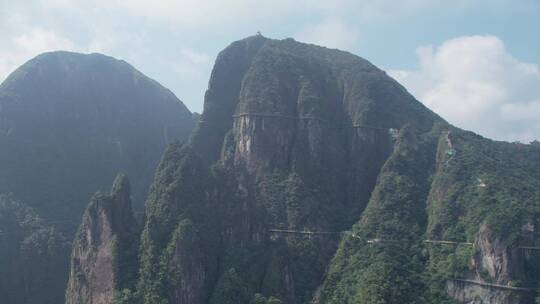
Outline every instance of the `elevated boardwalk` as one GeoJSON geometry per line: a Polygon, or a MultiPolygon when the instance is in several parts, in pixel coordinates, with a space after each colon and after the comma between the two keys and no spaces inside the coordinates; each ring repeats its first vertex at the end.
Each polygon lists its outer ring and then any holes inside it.
{"type": "Polygon", "coordinates": [[[540,247],[530,246],[518,246],[519,249],[527,250],[531,250],[540,251],[540,247]]]}
{"type": "MultiPolygon", "coordinates": [[[[356,234],[351,231],[317,231],[301,230],[279,229],[267,229],[268,232],[284,234],[299,235],[343,235],[350,236],[355,238],[359,238],[356,234]]],[[[473,246],[474,244],[470,242],[461,242],[442,240],[428,240],[430,239],[422,241],[425,243],[437,245],[462,245],[473,246]]],[[[393,240],[377,238],[365,240],[367,244],[387,243],[408,243],[412,241],[407,240],[393,240]]]]}
{"type": "Polygon", "coordinates": [[[509,290],[527,292],[540,292],[540,289],[536,288],[516,287],[514,286],[497,284],[484,282],[465,279],[452,279],[451,281],[462,283],[472,284],[481,286],[486,287],[509,290]]]}
{"type": "Polygon", "coordinates": [[[424,243],[439,245],[462,245],[473,246],[474,244],[475,243],[467,242],[458,242],[454,241],[438,240],[431,240],[427,239],[429,240],[424,240],[424,243]]]}
{"type": "MultiPolygon", "coordinates": [[[[310,120],[325,122],[325,123],[332,124],[332,122],[328,120],[313,116],[293,116],[277,114],[255,113],[240,113],[232,116],[233,118],[252,117],[275,118],[279,118],[291,120],[309,121],[310,120]]],[[[354,124],[351,126],[343,125],[339,126],[335,126],[331,128],[340,129],[350,128],[357,129],[367,129],[383,131],[387,131],[393,128],[388,128],[358,124],[354,124]]]]}
{"type": "Polygon", "coordinates": [[[268,229],[269,232],[285,234],[309,235],[339,235],[346,234],[346,232],[342,232],[340,231],[336,232],[324,231],[303,231],[295,230],[275,229],[268,229]]]}

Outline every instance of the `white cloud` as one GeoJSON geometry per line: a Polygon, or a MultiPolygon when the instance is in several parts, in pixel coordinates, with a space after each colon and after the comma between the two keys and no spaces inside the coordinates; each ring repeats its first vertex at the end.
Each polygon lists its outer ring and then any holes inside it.
{"type": "MultiPolygon", "coordinates": [[[[257,1],[249,0],[206,0],[202,1],[198,0],[157,0],[153,1],[141,0],[94,0],[91,6],[107,11],[123,11],[135,16],[155,22],[162,22],[185,29],[198,29],[205,27],[217,25],[226,26],[245,24],[271,19],[281,14],[289,13],[300,6],[295,2],[286,0],[261,0],[257,1]]],[[[79,6],[85,5],[86,1],[80,0],[73,0],[79,6]]]]}
{"type": "Polygon", "coordinates": [[[197,52],[191,49],[186,49],[180,50],[178,59],[174,64],[174,69],[182,78],[187,79],[193,79],[193,77],[200,79],[207,76],[205,75],[211,70],[213,62],[210,56],[206,54],[197,52]]]}
{"type": "Polygon", "coordinates": [[[72,50],[74,49],[74,44],[70,40],[63,37],[58,36],[55,32],[38,28],[33,28],[28,32],[14,38],[14,45],[20,50],[24,52],[34,53],[35,54],[55,49],[72,50]]]}
{"type": "Polygon", "coordinates": [[[540,138],[540,68],[536,65],[520,61],[509,54],[501,40],[494,36],[468,36],[448,40],[436,48],[428,46],[418,48],[417,52],[420,64],[417,70],[396,70],[388,72],[412,92],[417,98],[446,119],[460,127],[472,130],[490,138],[512,141],[519,140],[526,142],[540,138]]]}
{"type": "MultiPolygon", "coordinates": [[[[172,63],[164,61],[161,65],[167,65],[173,69],[175,83],[170,83],[169,86],[177,88],[179,92],[182,92],[182,95],[178,97],[185,102],[203,101],[206,90],[209,76],[213,66],[214,58],[202,52],[187,48],[183,48],[178,51],[178,55],[172,63]]],[[[197,108],[192,110],[197,111],[201,110],[197,108]]]]}
{"type": "MultiPolygon", "coordinates": [[[[402,0],[398,2],[391,0],[299,0],[295,1],[285,0],[203,0],[156,0],[152,1],[142,0],[33,0],[39,2],[43,9],[54,10],[60,10],[66,12],[84,12],[88,14],[99,12],[102,17],[108,13],[112,12],[125,14],[149,20],[153,22],[163,22],[175,27],[190,29],[199,29],[211,26],[226,26],[226,27],[258,24],[269,21],[275,24],[287,16],[297,16],[303,13],[308,12],[314,15],[323,15],[329,18],[349,15],[355,18],[368,19],[387,17],[391,18],[407,15],[422,9],[433,8],[441,4],[430,0],[402,0]]],[[[453,7],[459,7],[466,3],[472,3],[486,0],[456,0],[452,3],[453,7]]]]}
{"type": "Polygon", "coordinates": [[[29,59],[43,52],[54,50],[77,50],[73,42],[66,38],[58,35],[58,34],[52,31],[39,28],[30,28],[23,34],[12,37],[9,45],[11,50],[0,50],[0,82],[8,76],[15,69],[29,59]]]}
{"type": "MultiPolygon", "coordinates": [[[[288,14],[296,14],[308,11],[317,14],[321,13],[330,17],[349,15],[359,18],[367,19],[374,18],[403,16],[424,9],[440,6],[441,2],[429,0],[344,0],[298,0],[294,1],[286,0],[203,0],[157,0],[153,1],[141,0],[93,0],[103,7],[127,9],[133,14],[156,20],[161,20],[172,23],[178,26],[185,26],[190,27],[220,24],[224,26],[224,22],[242,23],[247,24],[253,21],[261,21],[267,19],[278,20],[288,14]]],[[[487,0],[454,0],[449,6],[458,8],[487,0]]],[[[62,3],[67,0],[54,0],[62,3]]]]}
{"type": "MultiPolygon", "coordinates": [[[[436,11],[455,11],[480,3],[487,4],[491,7],[506,0],[455,0],[450,3],[428,0],[296,0],[202,0],[36,0],[14,1],[0,0],[0,81],[16,67],[40,52],[58,49],[71,49],[83,52],[100,52],[126,60],[174,90],[180,97],[202,95],[197,84],[186,86],[177,84],[198,81],[198,78],[181,79],[182,75],[201,75],[205,86],[211,70],[206,63],[193,64],[194,58],[179,58],[191,55],[184,50],[195,49],[214,55],[228,42],[259,30],[278,36],[291,36],[309,42],[350,50],[360,45],[363,36],[369,36],[363,26],[371,22],[396,23],[405,22],[414,15],[428,15],[436,11]]],[[[187,99],[190,108],[199,110],[202,106],[202,98],[187,99]]]]}
{"type": "Polygon", "coordinates": [[[344,23],[341,19],[335,18],[329,18],[318,24],[309,26],[302,31],[295,35],[296,39],[303,41],[333,48],[337,48],[346,50],[350,50],[358,40],[359,34],[356,29],[344,23]]]}

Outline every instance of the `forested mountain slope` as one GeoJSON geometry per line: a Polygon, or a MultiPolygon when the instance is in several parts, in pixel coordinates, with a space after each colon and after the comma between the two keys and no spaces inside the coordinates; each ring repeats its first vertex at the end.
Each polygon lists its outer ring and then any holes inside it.
{"type": "Polygon", "coordinates": [[[89,198],[95,191],[111,184],[117,172],[125,172],[130,175],[133,183],[135,201],[141,206],[159,159],[168,143],[187,138],[191,132],[193,124],[190,112],[171,92],[135,69],[126,62],[98,54],[82,54],[59,51],[40,55],[24,64],[10,75],[0,87],[0,193],[13,193],[16,198],[35,208],[38,213],[46,219],[80,219],[89,198]]]}
{"type": "Polygon", "coordinates": [[[204,303],[217,304],[236,303],[533,303],[538,277],[539,255],[535,248],[540,204],[540,146],[492,142],[452,126],[418,102],[400,85],[367,61],[348,53],[300,43],[291,39],[275,40],[254,36],[233,43],[218,55],[206,94],[204,110],[189,143],[170,145],[160,164],[146,204],[146,214],[140,240],[138,275],[128,289],[116,290],[118,303],[204,303]]]}
{"type": "MultiPolygon", "coordinates": [[[[10,214],[0,217],[0,230],[6,229],[7,233],[0,233],[0,301],[12,304],[26,303],[62,304],[68,275],[70,242],[92,193],[111,184],[118,171],[127,172],[132,178],[134,204],[140,211],[156,168],[167,144],[180,140],[186,140],[194,125],[191,113],[171,92],[147,77],[123,61],[99,54],[86,55],[67,52],[53,52],[40,55],[24,64],[10,75],[0,86],[0,193],[10,194],[9,199],[25,205],[19,208],[30,217],[39,218],[39,225],[26,225],[26,217],[13,219],[21,222],[11,223],[10,214]],[[65,243],[59,244],[61,238],[65,243]]],[[[15,212],[10,209],[4,212],[15,212]]]]}
{"type": "Polygon", "coordinates": [[[71,243],[56,229],[37,215],[32,209],[8,196],[0,194],[0,294],[2,303],[21,303],[30,304],[53,303],[62,303],[64,298],[62,291],[66,283],[65,275],[70,266],[66,263],[71,243]]]}

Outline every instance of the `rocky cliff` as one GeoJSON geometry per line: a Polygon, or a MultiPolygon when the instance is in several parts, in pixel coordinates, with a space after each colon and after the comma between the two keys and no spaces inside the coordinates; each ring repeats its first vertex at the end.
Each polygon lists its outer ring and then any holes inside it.
{"type": "Polygon", "coordinates": [[[182,292],[202,294],[194,303],[248,303],[256,298],[263,301],[272,297],[286,303],[305,303],[310,301],[321,282],[339,241],[339,232],[349,230],[366,206],[380,170],[392,152],[398,129],[407,124],[418,132],[428,132],[434,124],[445,122],[420,104],[392,79],[368,62],[348,53],[302,44],[290,39],[279,41],[256,36],[232,44],[218,56],[205,99],[205,108],[195,132],[187,145],[171,147],[162,162],[147,202],[147,215],[142,239],[141,272],[138,291],[146,304],[161,301],[180,303],[166,292],[174,288],[169,282],[180,280],[196,284],[197,288],[182,292]],[[174,233],[178,224],[187,220],[195,227],[197,233],[190,246],[196,248],[196,271],[171,272],[166,266],[174,257],[162,254],[164,249],[174,246],[174,233]],[[308,238],[296,235],[286,235],[272,230],[335,232],[327,235],[308,238]]]}
{"type": "Polygon", "coordinates": [[[66,303],[107,304],[113,303],[115,297],[121,297],[122,290],[129,287],[129,281],[133,280],[134,276],[133,270],[136,264],[136,259],[138,232],[138,225],[135,220],[131,209],[130,186],[126,175],[121,174],[115,179],[110,195],[99,192],[94,195],[85,213],[74,242],[71,257],[71,270],[66,295],[66,303]]]}
{"type": "Polygon", "coordinates": [[[533,303],[536,285],[540,282],[536,234],[539,219],[540,147],[491,141],[452,126],[415,100],[403,87],[367,61],[348,53],[300,43],[291,39],[275,40],[254,36],[233,43],[218,55],[206,95],[204,110],[189,143],[170,145],[161,161],[148,197],[139,253],[138,276],[129,290],[127,303],[236,303],[471,303],[533,303]]]}

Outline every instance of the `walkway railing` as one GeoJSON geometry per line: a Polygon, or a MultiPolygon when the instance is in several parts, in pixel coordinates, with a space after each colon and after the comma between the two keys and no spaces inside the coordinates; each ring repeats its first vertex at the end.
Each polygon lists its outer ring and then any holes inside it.
{"type": "MultiPolygon", "coordinates": [[[[294,116],[278,114],[253,113],[240,113],[232,116],[233,118],[250,117],[261,117],[276,118],[280,118],[294,120],[314,120],[332,124],[332,122],[328,120],[313,116],[294,116]]],[[[364,129],[368,129],[384,131],[387,131],[393,128],[387,128],[367,125],[359,124],[354,124],[350,126],[343,125],[336,128],[345,128],[364,129]]]]}
{"type": "Polygon", "coordinates": [[[534,288],[518,287],[507,285],[497,284],[478,281],[465,279],[452,279],[452,281],[454,281],[464,283],[473,284],[486,287],[490,287],[494,288],[512,290],[518,291],[535,292],[540,292],[540,289],[534,288]]]}

